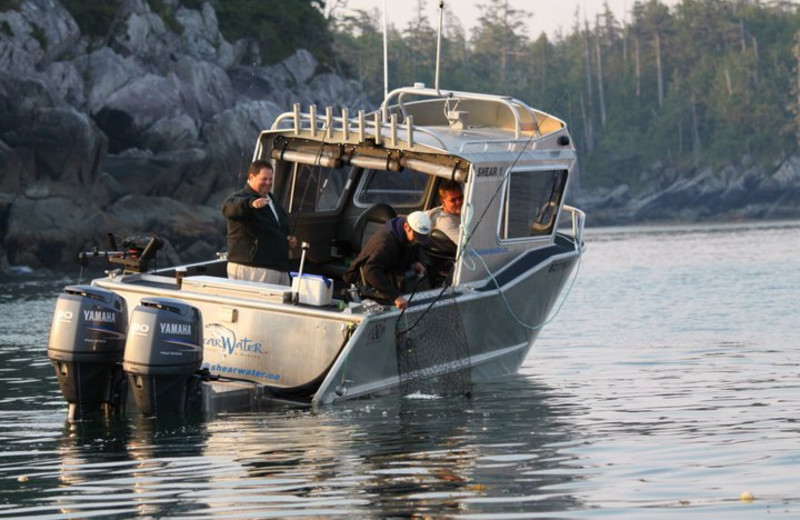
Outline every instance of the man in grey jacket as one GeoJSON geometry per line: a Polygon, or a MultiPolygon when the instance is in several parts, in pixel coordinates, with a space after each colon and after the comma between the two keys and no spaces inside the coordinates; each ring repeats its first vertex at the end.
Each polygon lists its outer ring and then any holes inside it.
{"type": "Polygon", "coordinates": [[[227,221],[227,230],[228,258],[227,270],[229,278],[264,282],[290,286],[289,269],[289,250],[297,246],[297,238],[290,235],[288,216],[270,192],[273,182],[273,169],[269,161],[257,160],[252,163],[248,170],[248,181],[244,188],[230,195],[222,204],[222,211],[227,221]]]}

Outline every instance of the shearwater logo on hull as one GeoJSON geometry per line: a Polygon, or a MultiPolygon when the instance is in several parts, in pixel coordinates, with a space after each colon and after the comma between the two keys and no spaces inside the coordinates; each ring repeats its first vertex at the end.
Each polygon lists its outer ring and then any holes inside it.
{"type": "Polygon", "coordinates": [[[160,322],[160,330],[161,334],[192,335],[192,331],[191,324],[183,323],[172,323],[160,322]]]}
{"type": "Polygon", "coordinates": [[[222,350],[224,354],[229,355],[236,353],[263,354],[262,343],[256,342],[246,337],[238,338],[236,332],[218,324],[210,324],[205,327],[205,345],[222,350]]]}
{"type": "Polygon", "coordinates": [[[98,322],[109,323],[115,323],[115,313],[107,311],[89,310],[83,310],[83,315],[84,321],[98,322]]]}

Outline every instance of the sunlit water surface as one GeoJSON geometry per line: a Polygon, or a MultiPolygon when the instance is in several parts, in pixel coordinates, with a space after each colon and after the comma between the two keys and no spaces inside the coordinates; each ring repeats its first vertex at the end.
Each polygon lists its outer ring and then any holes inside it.
{"type": "Polygon", "coordinates": [[[416,399],[396,397],[357,401],[313,411],[281,408],[255,413],[168,420],[147,420],[137,415],[70,425],[46,351],[51,315],[60,287],[75,280],[35,274],[0,281],[0,517],[59,518],[290,518],[522,518],[705,519],[800,518],[800,353],[797,302],[800,289],[800,222],[748,225],[590,230],[579,274],[556,318],[545,328],[518,376],[474,386],[471,398],[416,399]],[[751,501],[740,499],[744,490],[756,497],[751,501]]]}

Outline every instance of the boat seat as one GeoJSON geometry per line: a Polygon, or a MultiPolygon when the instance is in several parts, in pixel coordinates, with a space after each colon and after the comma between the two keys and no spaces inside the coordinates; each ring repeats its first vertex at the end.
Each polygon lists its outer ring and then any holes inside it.
{"type": "MultiPolygon", "coordinates": [[[[349,251],[345,252],[345,257],[355,258],[375,232],[385,225],[385,223],[397,216],[396,212],[389,204],[381,203],[369,207],[365,210],[356,218],[352,227],[347,235],[348,239],[346,245],[349,251]]],[[[343,261],[334,261],[322,265],[322,273],[329,277],[340,280],[348,267],[343,261]]]]}
{"type": "Polygon", "coordinates": [[[435,228],[431,231],[429,241],[425,247],[425,251],[431,256],[437,258],[454,260],[457,252],[457,246],[441,229],[435,228]]]}
{"type": "Polygon", "coordinates": [[[360,215],[355,224],[351,238],[351,244],[355,251],[360,252],[374,233],[384,226],[386,222],[398,216],[393,208],[387,204],[382,203],[373,205],[360,215]]]}
{"type": "Polygon", "coordinates": [[[427,257],[427,265],[429,280],[432,287],[440,287],[448,280],[453,269],[454,262],[457,252],[457,246],[441,229],[435,228],[430,232],[430,238],[424,249],[425,256],[427,257]]]}

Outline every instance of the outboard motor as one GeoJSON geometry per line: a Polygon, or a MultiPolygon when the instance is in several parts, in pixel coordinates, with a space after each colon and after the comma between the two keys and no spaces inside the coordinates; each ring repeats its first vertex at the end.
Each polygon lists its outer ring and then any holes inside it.
{"type": "Polygon", "coordinates": [[[190,400],[199,399],[200,379],[195,373],[199,370],[202,360],[202,319],[198,309],[180,301],[167,298],[150,297],[141,299],[141,304],[134,309],[130,318],[130,328],[124,351],[123,368],[127,375],[135,403],[142,413],[148,416],[172,413],[181,413],[189,407],[190,400]]]}
{"type": "Polygon", "coordinates": [[[91,286],[67,286],[57,300],[49,340],[47,354],[54,366],[61,391],[69,406],[69,420],[78,420],[90,413],[111,411],[124,408],[127,395],[121,365],[125,344],[127,325],[127,306],[123,298],[109,291],[91,286]]]}

